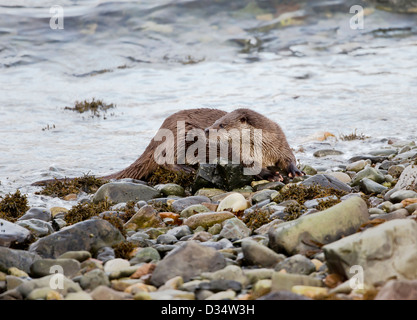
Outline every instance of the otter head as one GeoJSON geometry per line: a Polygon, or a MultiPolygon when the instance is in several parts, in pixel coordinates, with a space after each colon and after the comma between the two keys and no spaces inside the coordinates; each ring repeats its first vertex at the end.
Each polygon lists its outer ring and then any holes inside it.
{"type": "Polygon", "coordinates": [[[206,134],[209,134],[210,129],[219,130],[223,129],[227,131],[232,129],[236,129],[240,130],[245,129],[262,128],[262,124],[265,124],[262,120],[263,116],[256,112],[249,109],[240,108],[242,109],[237,109],[229,113],[218,119],[214,124],[209,127],[205,129],[206,134]]]}

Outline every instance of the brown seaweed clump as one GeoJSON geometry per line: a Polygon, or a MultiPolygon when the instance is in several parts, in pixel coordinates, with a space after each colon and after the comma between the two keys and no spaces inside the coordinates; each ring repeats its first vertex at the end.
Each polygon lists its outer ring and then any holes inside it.
{"type": "Polygon", "coordinates": [[[364,140],[366,139],[368,138],[370,138],[362,133],[357,133],[357,129],[354,129],[356,130],[352,133],[347,135],[340,134],[339,138],[343,141],[364,140]]]}
{"type": "Polygon", "coordinates": [[[154,171],[148,180],[149,185],[154,186],[158,184],[163,184],[172,183],[177,184],[185,188],[189,188],[193,185],[195,178],[195,173],[193,172],[178,171],[174,171],[167,169],[163,167],[158,167],[158,169],[154,171]]]}
{"type": "Polygon", "coordinates": [[[304,204],[305,201],[310,200],[327,197],[333,195],[339,198],[347,194],[347,192],[338,189],[332,188],[324,188],[318,185],[308,186],[292,184],[287,186],[280,190],[279,194],[273,199],[274,202],[279,203],[289,200],[296,200],[300,204],[304,204]]]}
{"type": "Polygon", "coordinates": [[[252,230],[258,229],[260,227],[274,220],[274,218],[270,218],[270,213],[265,210],[258,209],[252,210],[254,211],[249,212],[241,217],[241,219],[246,225],[246,226],[252,230]]]}
{"type": "Polygon", "coordinates": [[[131,242],[127,241],[123,241],[117,244],[112,247],[113,248],[115,253],[115,257],[118,258],[130,260],[132,258],[131,255],[132,251],[138,246],[136,246],[131,242]]]}
{"type": "Polygon", "coordinates": [[[103,212],[109,210],[112,204],[107,201],[103,201],[98,203],[89,203],[87,202],[83,203],[79,203],[75,206],[70,209],[65,215],[64,220],[69,224],[74,224],[78,222],[86,220],[98,215],[103,212]]]}
{"type": "Polygon", "coordinates": [[[4,196],[0,202],[0,218],[7,220],[11,222],[14,222],[23,215],[26,211],[30,209],[28,205],[27,196],[20,193],[20,190],[18,190],[13,194],[10,193],[4,196]]]}
{"type": "Polygon", "coordinates": [[[86,175],[77,178],[60,180],[56,179],[54,181],[47,184],[46,185],[43,190],[35,193],[38,194],[61,198],[66,196],[70,194],[77,194],[82,191],[88,193],[94,193],[104,184],[108,183],[108,181],[96,178],[94,176],[86,175]]]}
{"type": "MultiPolygon", "coordinates": [[[[95,100],[95,98],[93,98],[91,102],[86,100],[82,101],[83,102],[77,101],[75,102],[74,107],[66,107],[63,109],[74,111],[80,113],[90,112],[91,113],[91,117],[101,117],[101,112],[108,113],[106,112],[110,109],[116,108],[114,104],[107,104],[105,103],[101,100],[95,100]]],[[[103,118],[106,119],[105,115],[103,118]]],[[[115,114],[110,114],[113,115],[115,114]]]]}
{"type": "Polygon", "coordinates": [[[286,214],[284,219],[285,221],[289,221],[297,219],[308,209],[303,205],[301,205],[297,203],[291,203],[293,204],[289,204],[284,210],[285,215],[286,214]]]}

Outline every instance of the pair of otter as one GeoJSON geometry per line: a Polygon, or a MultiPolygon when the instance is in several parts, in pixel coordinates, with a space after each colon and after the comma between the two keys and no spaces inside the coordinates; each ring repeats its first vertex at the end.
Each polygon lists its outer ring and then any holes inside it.
{"type": "MultiPolygon", "coordinates": [[[[202,108],[179,111],[166,118],[159,130],[166,129],[173,133],[175,141],[177,140],[177,133],[178,125],[180,122],[185,130],[184,134],[196,129],[208,133],[210,129],[223,130],[229,132],[236,129],[240,132],[247,129],[251,130],[262,129],[262,154],[258,154],[258,158],[253,160],[262,162],[262,169],[258,176],[272,181],[283,180],[278,170],[282,168],[291,178],[305,174],[297,168],[295,157],[287,141],[284,133],[278,124],[262,115],[252,110],[244,108],[237,109],[229,113],[218,109],[202,108]]],[[[116,179],[131,178],[141,180],[147,180],[154,171],[160,166],[155,159],[155,152],[162,142],[154,137],[143,153],[137,160],[124,170],[101,178],[106,179],[116,179]]],[[[168,164],[163,166],[171,170],[190,170],[191,166],[196,163],[185,163],[183,164],[168,164]]],[[[173,157],[176,162],[178,155],[177,144],[173,144],[173,157]]],[[[36,182],[35,185],[42,185],[52,180],[36,182]]],[[[185,148],[188,148],[192,142],[185,142],[185,148]]]]}

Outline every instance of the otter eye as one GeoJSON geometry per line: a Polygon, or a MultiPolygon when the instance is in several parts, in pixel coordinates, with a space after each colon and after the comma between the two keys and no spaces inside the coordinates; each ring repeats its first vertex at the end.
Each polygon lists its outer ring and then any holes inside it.
{"type": "Polygon", "coordinates": [[[220,124],[219,126],[222,130],[224,128],[224,124],[220,124]]]}
{"type": "Polygon", "coordinates": [[[247,118],[246,117],[242,117],[240,120],[240,122],[243,122],[241,123],[247,122],[247,118]]]}

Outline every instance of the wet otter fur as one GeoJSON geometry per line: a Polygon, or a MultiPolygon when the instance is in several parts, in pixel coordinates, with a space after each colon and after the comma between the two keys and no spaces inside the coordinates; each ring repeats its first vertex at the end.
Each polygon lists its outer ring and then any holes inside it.
{"type": "MultiPolygon", "coordinates": [[[[174,135],[175,141],[177,141],[177,126],[178,122],[183,121],[185,125],[185,137],[190,130],[199,129],[203,132],[208,133],[210,129],[262,129],[263,136],[262,145],[262,170],[259,176],[270,180],[283,180],[277,169],[281,169],[287,172],[290,177],[298,176],[305,174],[296,167],[296,161],[291,149],[288,144],[285,135],[279,125],[260,114],[250,109],[238,109],[228,113],[222,110],[207,108],[198,108],[179,111],[166,118],[160,128],[170,130],[174,135]]],[[[141,156],[133,163],[122,171],[99,178],[104,179],[118,179],[129,178],[141,180],[147,180],[159,166],[154,157],[157,148],[164,141],[157,141],[154,137],[141,156]]],[[[168,169],[175,170],[193,171],[195,163],[178,164],[177,158],[178,154],[177,145],[175,142],[174,147],[174,164],[163,165],[168,169]]],[[[55,180],[36,181],[33,185],[44,185],[55,180]]],[[[185,150],[194,143],[194,141],[185,141],[185,150]]],[[[207,143],[207,158],[209,155],[209,143],[207,143]]]]}

